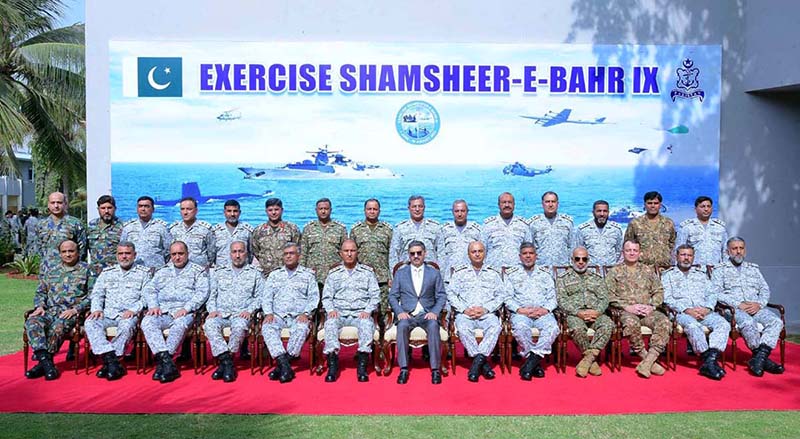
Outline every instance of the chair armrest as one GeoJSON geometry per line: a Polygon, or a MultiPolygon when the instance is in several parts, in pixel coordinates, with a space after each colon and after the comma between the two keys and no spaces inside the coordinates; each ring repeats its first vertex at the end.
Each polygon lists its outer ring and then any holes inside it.
{"type": "Polygon", "coordinates": [[[665,304],[663,306],[667,313],[669,317],[673,320],[675,319],[680,312],[675,308],[669,305],[665,304]]]}
{"type": "Polygon", "coordinates": [[[35,308],[33,308],[25,311],[23,316],[25,321],[26,320],[27,320],[31,314],[35,311],[35,308]]]}
{"type": "Polygon", "coordinates": [[[783,319],[785,314],[785,310],[784,306],[779,304],[773,303],[767,303],[767,307],[775,309],[780,313],[782,319],[783,319]]]}

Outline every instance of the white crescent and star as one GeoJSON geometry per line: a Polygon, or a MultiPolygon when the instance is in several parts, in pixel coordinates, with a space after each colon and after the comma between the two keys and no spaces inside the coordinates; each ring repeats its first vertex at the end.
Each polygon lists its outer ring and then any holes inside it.
{"type": "MultiPolygon", "coordinates": [[[[153,67],[149,70],[148,77],[148,82],[151,87],[156,90],[163,90],[169,87],[171,83],[171,80],[164,84],[161,84],[155,81],[154,77],[154,73],[157,67],[153,67]]],[[[168,74],[170,73],[170,69],[165,67],[165,73],[168,74]]]]}

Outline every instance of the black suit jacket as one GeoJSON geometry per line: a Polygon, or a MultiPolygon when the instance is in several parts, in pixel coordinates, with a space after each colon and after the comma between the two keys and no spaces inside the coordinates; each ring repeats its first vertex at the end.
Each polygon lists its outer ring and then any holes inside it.
{"type": "Polygon", "coordinates": [[[411,265],[407,264],[396,271],[388,298],[390,305],[395,315],[405,312],[410,313],[414,311],[419,301],[425,312],[430,312],[438,315],[442,310],[446,302],[446,293],[440,271],[426,264],[424,267],[423,283],[419,297],[418,297],[414,288],[411,272],[411,265]]]}

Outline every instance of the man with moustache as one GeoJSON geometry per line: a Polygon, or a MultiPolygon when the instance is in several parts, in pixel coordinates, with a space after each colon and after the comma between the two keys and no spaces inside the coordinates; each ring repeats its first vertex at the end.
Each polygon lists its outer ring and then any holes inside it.
{"type": "Polygon", "coordinates": [[[522,243],[531,241],[530,226],[526,219],[514,214],[515,206],[515,201],[512,193],[504,192],[498,196],[498,204],[499,214],[486,218],[483,223],[481,234],[481,241],[486,245],[486,264],[499,270],[503,267],[511,267],[519,264],[518,253],[519,248],[522,243]]]}
{"type": "Polygon", "coordinates": [[[393,232],[392,226],[387,222],[379,220],[380,212],[380,201],[374,198],[365,201],[364,206],[365,220],[356,222],[351,228],[349,238],[355,241],[359,250],[359,261],[373,268],[380,288],[380,295],[381,313],[385,316],[390,310],[388,295],[392,278],[392,271],[393,267],[389,265],[389,256],[393,232]]]}
{"type": "Polygon", "coordinates": [[[51,267],[59,265],[62,261],[58,245],[65,240],[71,240],[77,244],[79,260],[85,260],[87,245],[86,232],[80,220],[67,214],[68,202],[66,196],[59,192],[53,192],[48,197],[48,208],[50,215],[46,218],[39,221],[36,227],[37,248],[41,257],[40,268],[40,274],[45,272],[51,267]]]}
{"type": "Polygon", "coordinates": [[[346,227],[343,223],[331,219],[332,204],[329,198],[321,198],[316,203],[315,209],[317,216],[317,220],[310,221],[304,227],[302,232],[300,265],[312,269],[316,274],[317,281],[320,286],[324,285],[328,271],[339,259],[338,253],[342,243],[347,237],[346,227]]]}
{"type": "Polygon", "coordinates": [[[438,262],[438,250],[436,247],[436,238],[439,232],[440,226],[437,221],[424,217],[425,209],[425,201],[423,197],[419,195],[412,195],[408,200],[408,210],[410,218],[399,223],[395,226],[391,242],[389,263],[390,269],[393,269],[397,263],[404,261],[408,247],[411,241],[417,240],[423,242],[427,249],[426,253],[427,261],[438,262]]]}
{"type": "Polygon", "coordinates": [[[571,251],[571,247],[575,239],[574,234],[573,220],[570,216],[558,213],[559,200],[557,194],[552,191],[547,191],[541,196],[543,210],[543,214],[534,215],[530,221],[531,236],[537,252],[539,263],[544,266],[568,265],[571,251]]]}
{"type": "Polygon", "coordinates": [[[728,234],[725,223],[717,218],[711,218],[713,211],[713,202],[711,198],[706,196],[700,196],[695,201],[696,218],[691,218],[681,222],[676,241],[677,245],[687,244],[695,250],[694,263],[700,265],[704,271],[708,265],[713,266],[720,265],[725,259],[726,243],[728,239],[728,234]]]}
{"type": "Polygon", "coordinates": [[[268,221],[257,227],[251,234],[250,245],[254,256],[264,275],[268,276],[273,270],[280,267],[282,259],[282,253],[284,245],[289,242],[300,244],[301,240],[301,234],[299,229],[295,224],[282,219],[283,207],[282,201],[277,198],[266,199],[265,206],[268,221]]]}
{"type": "Polygon", "coordinates": [[[436,247],[439,251],[439,260],[441,264],[440,269],[445,282],[449,281],[451,269],[457,267],[468,264],[469,262],[467,249],[470,242],[481,240],[481,230],[479,225],[475,222],[467,219],[469,209],[467,203],[460,199],[453,202],[452,207],[453,220],[444,223],[439,232],[436,239],[436,247]]]}
{"type": "Polygon", "coordinates": [[[625,231],[625,241],[634,239],[641,243],[641,260],[644,264],[656,266],[670,266],[672,254],[676,238],[676,233],[673,221],[660,213],[663,199],[661,194],[655,191],[651,191],[644,194],[645,214],[632,220],[625,231]]]}
{"type": "Polygon", "coordinates": [[[179,203],[182,220],[173,222],[169,228],[169,232],[175,240],[184,242],[188,248],[190,261],[204,268],[208,268],[216,259],[215,253],[216,249],[216,245],[214,241],[215,237],[212,231],[212,226],[208,222],[197,219],[198,208],[197,207],[197,201],[191,197],[184,197],[179,203]]]}
{"type": "Polygon", "coordinates": [[[217,224],[213,226],[212,231],[214,236],[216,260],[214,262],[214,266],[230,265],[231,261],[230,252],[230,244],[234,241],[241,241],[247,244],[248,262],[252,259],[249,243],[253,228],[250,224],[239,220],[241,213],[240,203],[232,199],[225,201],[223,210],[225,221],[217,224]]]}
{"type": "Polygon", "coordinates": [[[99,276],[104,269],[116,263],[117,244],[119,243],[122,232],[122,222],[115,216],[116,208],[115,199],[109,195],[103,195],[97,199],[97,206],[99,217],[89,222],[88,227],[87,241],[89,250],[90,268],[95,276],[99,276]]]}
{"type": "Polygon", "coordinates": [[[623,241],[623,234],[622,227],[614,221],[608,221],[609,213],[609,203],[604,200],[596,200],[593,205],[593,219],[580,224],[576,233],[575,247],[583,247],[587,250],[592,263],[601,266],[608,266],[616,264],[620,261],[621,257],[623,241]]]}
{"type": "Polygon", "coordinates": [[[136,263],[155,269],[161,268],[169,258],[169,247],[174,238],[169,234],[167,222],[153,217],[154,209],[154,200],[148,196],[140,196],[137,201],[137,212],[138,218],[132,219],[124,223],[120,241],[131,241],[137,248],[137,258],[136,263]]]}

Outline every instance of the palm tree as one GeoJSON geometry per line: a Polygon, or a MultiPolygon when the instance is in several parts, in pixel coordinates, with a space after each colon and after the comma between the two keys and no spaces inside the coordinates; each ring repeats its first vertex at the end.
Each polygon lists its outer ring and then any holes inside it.
{"type": "Polygon", "coordinates": [[[84,25],[80,24],[54,29],[53,24],[61,13],[64,4],[59,0],[0,0],[0,172],[18,174],[13,151],[13,146],[29,143],[40,168],[54,172],[60,177],[62,189],[68,192],[71,185],[85,180],[85,90],[84,25]]]}

